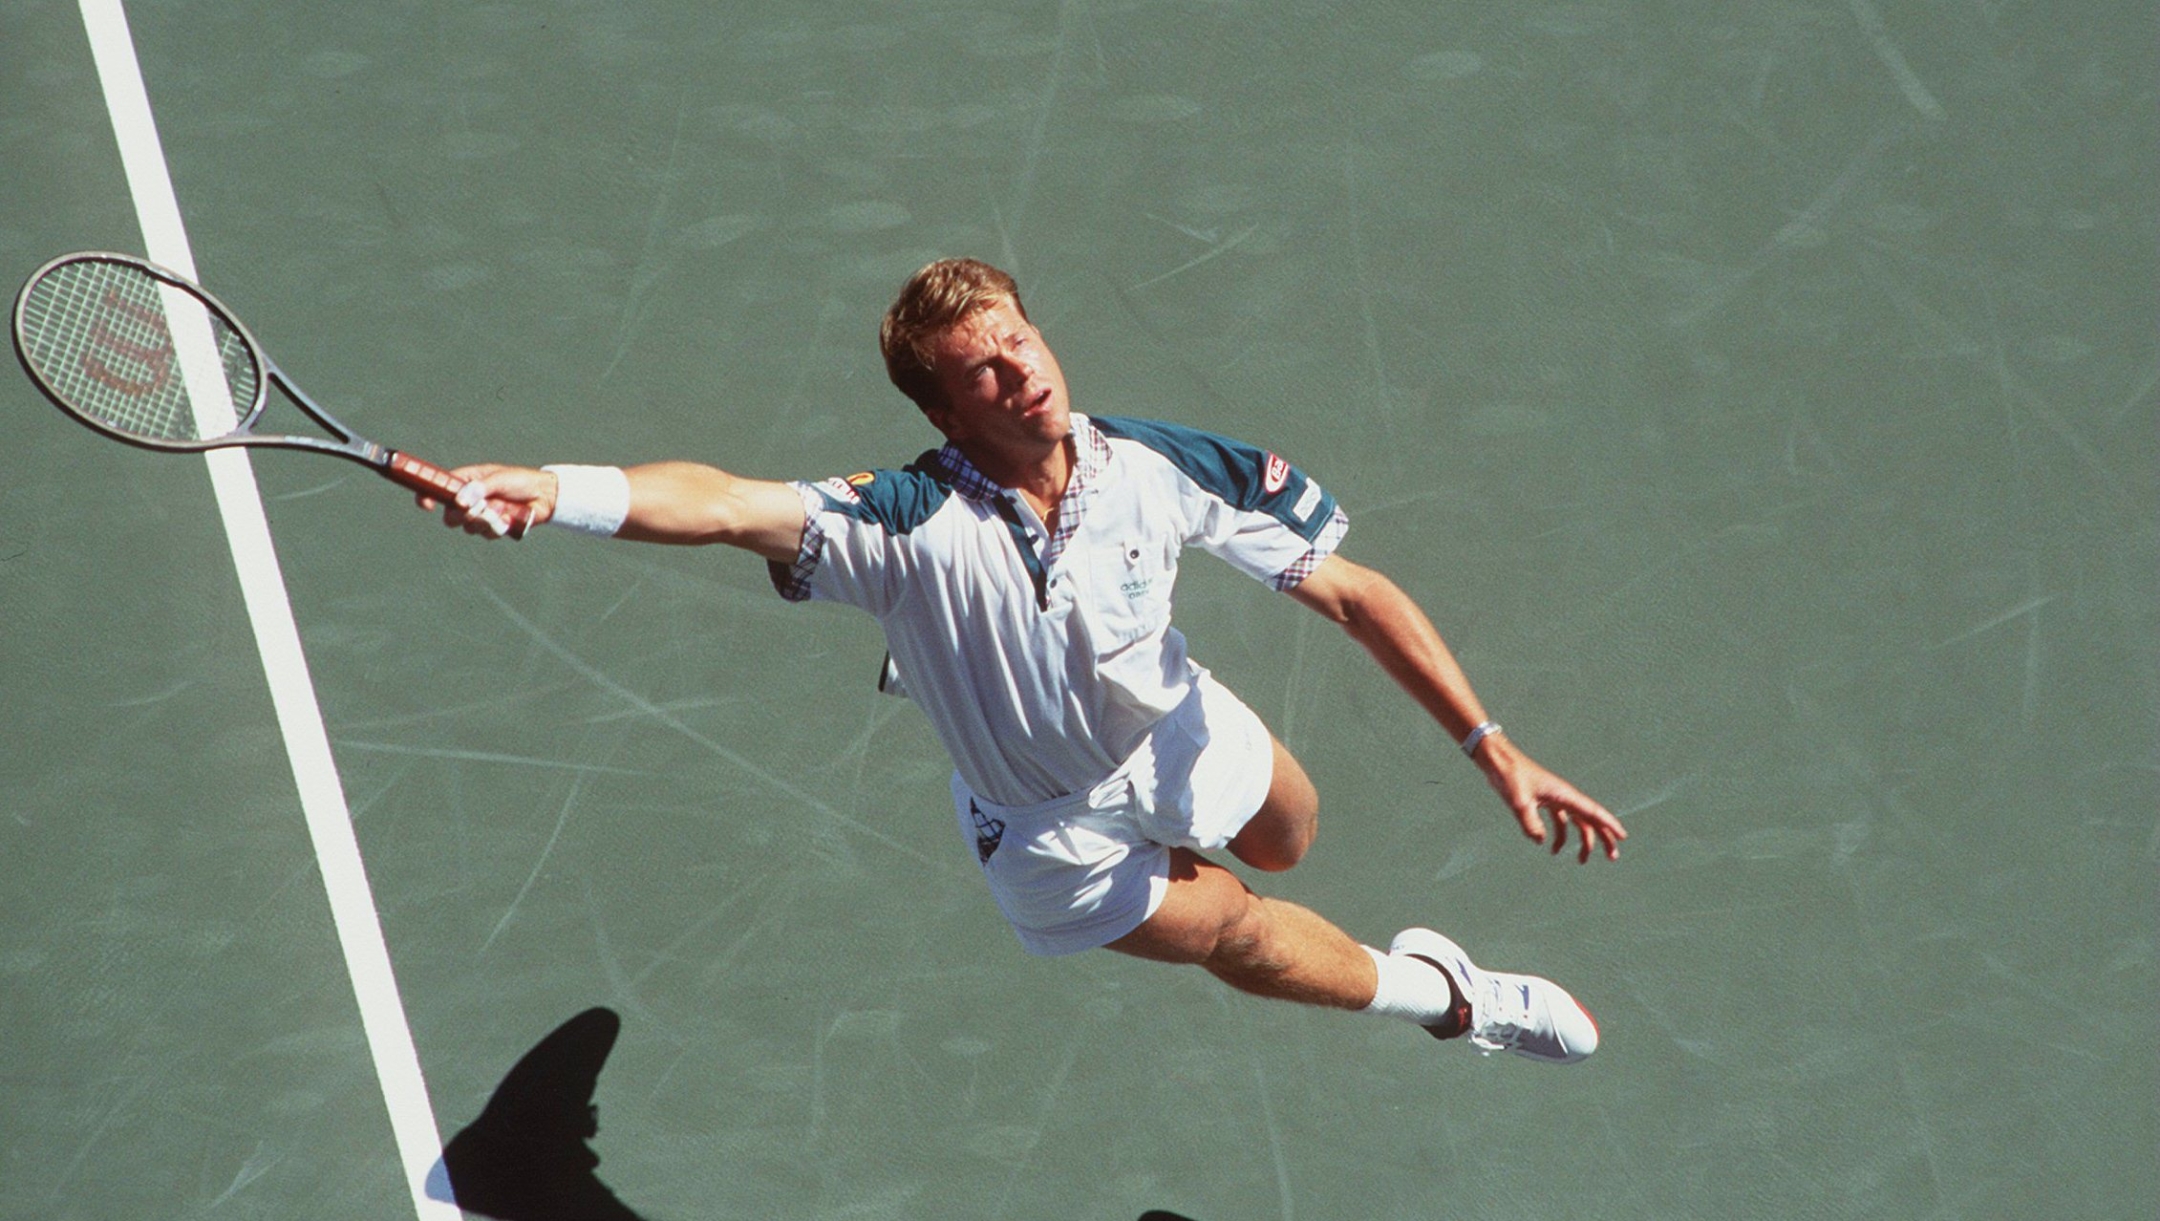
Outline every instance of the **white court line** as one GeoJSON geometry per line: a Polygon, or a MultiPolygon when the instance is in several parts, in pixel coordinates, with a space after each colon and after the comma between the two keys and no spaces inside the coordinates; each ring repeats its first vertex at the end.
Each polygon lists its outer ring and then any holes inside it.
{"type": "MultiPolygon", "coordinates": [[[[427,1186],[441,1156],[441,1141],[316,698],[250,462],[243,450],[225,448],[205,455],[288,756],[413,1204],[421,1221],[463,1221],[455,1205],[430,1196],[427,1186]]],[[[149,258],[198,280],[121,0],[80,0],[80,7],[149,258]]],[[[206,334],[179,350],[188,383],[215,386],[223,376],[206,334]],[[187,367],[207,360],[207,371],[187,367]]]]}

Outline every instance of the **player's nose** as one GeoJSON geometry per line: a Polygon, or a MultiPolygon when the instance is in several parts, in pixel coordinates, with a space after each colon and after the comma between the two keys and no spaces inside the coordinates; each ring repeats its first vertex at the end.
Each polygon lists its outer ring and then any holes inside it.
{"type": "Polygon", "coordinates": [[[1008,394],[1017,393],[1024,395],[1038,378],[1038,372],[1033,365],[1018,357],[1002,355],[999,359],[998,374],[1001,385],[1008,394]]]}

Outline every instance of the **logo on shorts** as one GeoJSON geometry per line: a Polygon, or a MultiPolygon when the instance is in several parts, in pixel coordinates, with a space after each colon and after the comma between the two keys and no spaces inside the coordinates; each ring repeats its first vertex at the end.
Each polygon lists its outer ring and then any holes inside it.
{"type": "Polygon", "coordinates": [[[1273,453],[1268,453],[1264,473],[1264,491],[1270,495],[1281,492],[1287,484],[1291,468],[1287,462],[1273,453]]]}
{"type": "Polygon", "coordinates": [[[969,803],[970,814],[976,831],[976,848],[980,862],[986,864],[999,846],[1006,826],[1004,821],[986,816],[972,798],[969,803]]]}

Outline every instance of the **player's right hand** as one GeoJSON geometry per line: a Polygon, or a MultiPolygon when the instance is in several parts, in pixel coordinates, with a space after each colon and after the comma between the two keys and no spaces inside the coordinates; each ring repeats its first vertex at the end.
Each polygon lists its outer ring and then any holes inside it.
{"type": "Polygon", "coordinates": [[[447,502],[422,493],[415,500],[423,511],[442,510],[444,525],[484,538],[503,537],[478,510],[485,503],[500,519],[523,520],[527,529],[551,519],[558,490],[558,479],[552,472],[500,464],[484,463],[455,468],[450,474],[465,482],[454,500],[447,502]]]}

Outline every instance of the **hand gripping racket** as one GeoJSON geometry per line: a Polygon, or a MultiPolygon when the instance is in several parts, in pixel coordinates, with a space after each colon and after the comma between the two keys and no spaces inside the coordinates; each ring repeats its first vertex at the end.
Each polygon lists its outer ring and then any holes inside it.
{"type": "MultiPolygon", "coordinates": [[[[121,441],[162,452],[193,452],[231,446],[262,446],[329,453],[363,464],[410,490],[450,503],[467,482],[432,464],[360,437],[296,387],[268,357],[229,309],[196,284],[169,270],[131,256],[100,251],[62,255],[34,271],[18,295],[11,322],[16,353],[31,378],[51,401],[84,424],[121,441]],[[273,382],[285,397],[331,434],[332,438],[256,433],[273,382]]],[[[519,507],[507,517],[485,502],[469,511],[498,533],[521,538],[530,523],[530,512],[519,507]]]]}

